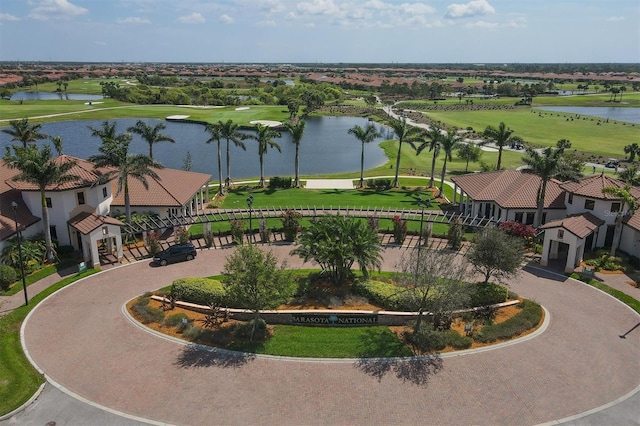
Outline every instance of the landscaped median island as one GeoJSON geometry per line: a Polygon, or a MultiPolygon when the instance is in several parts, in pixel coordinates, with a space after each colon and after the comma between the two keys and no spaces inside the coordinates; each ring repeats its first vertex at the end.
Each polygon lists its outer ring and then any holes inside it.
{"type": "MultiPolygon", "coordinates": [[[[154,330],[191,342],[233,350],[281,356],[343,358],[399,357],[437,353],[479,347],[516,338],[532,331],[540,325],[544,316],[542,307],[532,301],[520,298],[503,286],[488,282],[469,282],[462,279],[467,266],[454,251],[411,250],[396,272],[366,272],[358,274],[344,271],[342,278],[335,280],[336,264],[316,271],[295,271],[278,264],[269,252],[260,247],[250,245],[241,247],[228,257],[223,275],[212,277],[190,277],[177,280],[168,288],[145,294],[129,302],[127,308],[133,317],[154,330]]],[[[303,239],[293,252],[299,254],[305,243],[303,239]]]]}

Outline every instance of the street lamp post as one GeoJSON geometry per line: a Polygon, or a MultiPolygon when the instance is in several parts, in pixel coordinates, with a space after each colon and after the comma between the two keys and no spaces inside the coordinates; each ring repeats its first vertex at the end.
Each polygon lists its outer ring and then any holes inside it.
{"type": "Polygon", "coordinates": [[[18,223],[17,214],[17,210],[18,204],[14,201],[10,204],[14,212],[14,217],[17,235],[18,248],[19,252],[19,259],[21,274],[23,288],[25,301],[25,306],[27,306],[28,302],[27,287],[25,278],[24,265],[22,253],[21,242],[21,234],[18,223]]]}
{"type": "Polygon", "coordinates": [[[249,211],[249,242],[250,246],[252,243],[251,238],[252,240],[252,207],[253,199],[254,199],[252,195],[250,195],[246,200],[249,211]]]}

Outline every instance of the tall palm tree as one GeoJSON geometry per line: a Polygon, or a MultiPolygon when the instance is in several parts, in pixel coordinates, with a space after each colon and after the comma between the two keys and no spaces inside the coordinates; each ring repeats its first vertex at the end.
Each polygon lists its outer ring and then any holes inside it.
{"type": "Polygon", "coordinates": [[[250,137],[258,142],[258,152],[260,164],[260,176],[259,187],[264,188],[265,186],[264,171],[264,156],[267,152],[269,147],[275,148],[281,153],[281,147],[272,139],[281,137],[281,133],[278,131],[268,126],[261,124],[256,124],[256,135],[250,137]]]}
{"type": "Polygon", "coordinates": [[[348,130],[348,134],[352,134],[357,139],[361,142],[361,162],[360,179],[358,185],[361,189],[364,185],[364,152],[365,144],[372,142],[381,135],[373,124],[369,123],[365,128],[360,127],[362,126],[356,125],[348,130]]]}
{"type": "Polygon", "coordinates": [[[602,189],[602,193],[614,196],[620,200],[622,205],[616,215],[613,241],[610,253],[611,256],[615,256],[616,251],[620,244],[623,219],[625,215],[631,216],[638,210],[638,200],[630,194],[631,187],[626,184],[624,188],[614,187],[606,187],[602,189]]]}
{"type": "Polygon", "coordinates": [[[630,164],[623,169],[619,169],[618,173],[618,178],[627,184],[631,186],[640,186],[640,170],[637,164],[630,164]]]}
{"type": "Polygon", "coordinates": [[[129,154],[129,147],[131,140],[131,136],[129,133],[119,134],[112,133],[110,129],[115,129],[115,126],[108,122],[103,122],[103,129],[96,129],[98,133],[108,134],[112,136],[102,138],[102,143],[99,149],[99,154],[90,156],[88,160],[94,163],[94,168],[108,168],[95,183],[95,185],[105,184],[115,178],[117,178],[117,187],[115,195],[124,193],[126,221],[131,222],[131,215],[129,185],[128,181],[130,177],[140,181],[146,190],[148,187],[147,177],[159,180],[160,178],[153,168],[159,169],[164,167],[162,165],[154,161],[146,155],[140,154],[133,155],[129,154]]]}
{"type": "Polygon", "coordinates": [[[221,148],[221,145],[220,145],[222,137],[221,131],[221,127],[220,123],[215,124],[207,124],[204,131],[211,134],[210,138],[205,143],[217,142],[217,155],[218,173],[219,187],[217,195],[223,195],[224,193],[223,189],[222,174],[221,148]]]}
{"type": "Polygon", "coordinates": [[[440,186],[439,189],[439,196],[443,195],[444,180],[446,174],[447,162],[453,160],[452,155],[458,144],[460,140],[455,129],[448,131],[446,135],[443,135],[440,141],[440,148],[444,155],[444,161],[442,169],[440,186]]]}
{"type": "Polygon", "coordinates": [[[436,126],[431,126],[429,130],[422,134],[423,140],[421,144],[417,148],[412,144],[416,151],[416,155],[419,155],[424,149],[428,148],[429,151],[433,151],[432,162],[431,166],[430,179],[429,187],[434,187],[434,179],[436,160],[440,153],[440,142],[443,137],[442,129],[436,126]]]}
{"type": "Polygon", "coordinates": [[[40,193],[42,211],[43,229],[45,241],[45,255],[47,260],[51,262],[55,257],[55,250],[52,245],[49,214],[45,195],[46,189],[68,182],[78,180],[78,177],[70,172],[76,163],[67,157],[53,157],[50,146],[46,145],[39,149],[34,146],[22,147],[14,146],[12,154],[8,148],[4,158],[9,168],[21,171],[12,180],[26,182],[36,185],[40,193]]]}
{"type": "MultiPolygon", "coordinates": [[[[496,169],[499,170],[501,169],[501,164],[503,148],[513,142],[520,141],[521,139],[512,134],[515,132],[507,127],[504,122],[501,122],[497,128],[488,125],[484,132],[484,136],[490,138],[498,148],[498,157],[496,169]]],[[[485,141],[480,144],[485,144],[490,141],[485,141]]]]}
{"type": "Polygon", "coordinates": [[[298,188],[300,187],[299,168],[299,149],[302,137],[303,137],[306,125],[306,121],[299,119],[291,122],[286,122],[285,125],[291,134],[292,142],[295,146],[295,164],[294,166],[295,170],[294,187],[298,188]]]}
{"type": "Polygon", "coordinates": [[[564,148],[547,147],[541,152],[531,148],[527,148],[526,155],[522,160],[528,167],[521,170],[526,173],[531,173],[540,177],[540,182],[537,194],[537,209],[533,226],[537,228],[541,225],[547,186],[549,181],[553,178],[560,172],[561,162],[561,158],[564,152],[564,148]]]}
{"type": "Polygon", "coordinates": [[[629,155],[629,161],[631,162],[635,161],[635,159],[636,155],[640,154],[640,146],[635,142],[624,147],[624,152],[629,155]]]}
{"type": "Polygon", "coordinates": [[[398,187],[399,183],[398,178],[400,164],[402,145],[404,141],[414,141],[417,137],[419,133],[419,129],[411,126],[407,123],[406,119],[390,119],[389,124],[398,139],[398,149],[396,161],[394,180],[391,187],[398,187]]]}
{"type": "Polygon", "coordinates": [[[175,143],[174,139],[167,135],[162,134],[161,131],[165,129],[166,125],[162,123],[158,123],[153,127],[141,120],[138,120],[134,126],[128,128],[128,131],[139,135],[149,144],[149,158],[153,159],[153,145],[160,142],[168,142],[175,143]]]}
{"type": "Polygon", "coordinates": [[[229,188],[231,183],[230,160],[230,142],[234,142],[234,145],[246,150],[246,146],[242,141],[248,138],[247,136],[239,131],[239,125],[235,123],[230,119],[225,122],[219,121],[221,135],[226,141],[226,158],[227,176],[225,180],[225,187],[229,188]]]}
{"type": "Polygon", "coordinates": [[[11,136],[13,141],[18,141],[22,143],[23,148],[27,148],[28,143],[34,143],[39,140],[48,138],[48,135],[40,132],[41,124],[30,125],[27,118],[20,120],[13,120],[9,122],[11,128],[2,129],[3,132],[11,136]]]}
{"type": "Polygon", "coordinates": [[[63,138],[60,136],[52,136],[54,137],[50,137],[50,139],[56,151],[58,156],[62,155],[63,153],[63,138]]]}

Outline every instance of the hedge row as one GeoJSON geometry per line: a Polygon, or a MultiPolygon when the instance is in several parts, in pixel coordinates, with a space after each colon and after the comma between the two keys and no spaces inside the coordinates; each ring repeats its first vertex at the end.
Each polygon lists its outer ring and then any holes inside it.
{"type": "Polygon", "coordinates": [[[529,300],[524,300],[520,305],[521,311],[513,317],[501,323],[486,326],[474,333],[473,337],[476,341],[484,343],[491,342],[502,339],[509,339],[535,327],[540,323],[543,313],[542,307],[538,304],[529,300]]]}
{"type": "Polygon", "coordinates": [[[177,300],[203,305],[208,305],[212,303],[219,304],[224,304],[225,298],[225,294],[223,286],[220,281],[208,278],[184,278],[173,281],[170,294],[177,300]]]}
{"type": "Polygon", "coordinates": [[[405,310],[405,307],[401,298],[399,288],[392,284],[380,281],[368,280],[356,280],[352,286],[352,291],[356,294],[364,297],[374,304],[390,310],[405,310]]]}

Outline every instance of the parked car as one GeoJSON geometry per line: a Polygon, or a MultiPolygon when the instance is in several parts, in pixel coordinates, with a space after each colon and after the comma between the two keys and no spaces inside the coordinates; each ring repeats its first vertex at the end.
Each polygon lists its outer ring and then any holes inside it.
{"type": "Polygon", "coordinates": [[[188,261],[192,260],[196,257],[197,253],[196,249],[192,243],[188,243],[184,244],[178,244],[174,245],[163,251],[157,254],[153,258],[153,260],[162,266],[165,266],[169,263],[177,262],[182,261],[188,261]]]}

